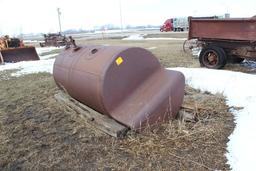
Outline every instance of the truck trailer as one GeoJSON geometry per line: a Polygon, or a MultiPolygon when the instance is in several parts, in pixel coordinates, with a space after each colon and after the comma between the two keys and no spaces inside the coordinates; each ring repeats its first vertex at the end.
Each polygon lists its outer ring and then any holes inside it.
{"type": "MultiPolygon", "coordinates": [[[[166,20],[162,26],[160,27],[160,31],[163,32],[167,32],[172,31],[176,32],[177,31],[188,31],[189,27],[189,18],[191,18],[191,16],[189,17],[172,18],[166,20]]],[[[193,17],[193,19],[211,19],[224,18],[221,16],[208,16],[204,17],[193,17]]]]}
{"type": "Polygon", "coordinates": [[[182,17],[184,18],[173,18],[167,19],[161,27],[160,30],[161,32],[176,31],[174,32],[179,31],[183,31],[188,30],[188,18],[186,17],[182,17]]]}
{"type": "Polygon", "coordinates": [[[256,16],[249,18],[240,18],[218,19],[201,19],[190,17],[189,20],[189,29],[188,40],[197,40],[198,44],[202,49],[199,56],[200,65],[208,68],[219,69],[225,66],[227,62],[240,62],[245,59],[252,60],[256,60],[256,16]]]}

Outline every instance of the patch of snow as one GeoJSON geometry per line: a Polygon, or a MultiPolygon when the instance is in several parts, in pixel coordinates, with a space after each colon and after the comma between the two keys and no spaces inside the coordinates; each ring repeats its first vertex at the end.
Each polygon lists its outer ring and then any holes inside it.
{"type": "Polygon", "coordinates": [[[102,46],[110,46],[110,44],[102,44],[102,46]]]}
{"type": "Polygon", "coordinates": [[[157,47],[150,47],[146,48],[146,49],[150,50],[157,49],[157,47]]]}
{"type": "Polygon", "coordinates": [[[18,64],[17,68],[18,67],[17,69],[21,69],[15,73],[10,74],[13,76],[17,76],[17,77],[22,75],[34,73],[45,72],[52,73],[53,71],[53,66],[55,59],[50,59],[46,60],[32,61],[27,61],[19,62],[12,65],[18,64]]]}
{"type": "Polygon", "coordinates": [[[144,38],[142,34],[134,34],[136,35],[131,35],[128,37],[121,39],[124,40],[144,40],[144,38]]]}
{"type": "Polygon", "coordinates": [[[167,38],[163,37],[155,38],[146,38],[142,37],[146,35],[141,34],[135,34],[133,35],[129,35],[131,36],[121,39],[124,40],[177,40],[184,41],[188,39],[186,38],[167,38]]]}
{"type": "Polygon", "coordinates": [[[45,41],[32,40],[23,40],[24,43],[34,43],[43,42],[45,41]]]}
{"type": "Polygon", "coordinates": [[[256,68],[256,61],[252,61],[244,60],[241,65],[244,66],[252,68],[256,68]]]}
{"type": "Polygon", "coordinates": [[[130,31],[125,29],[121,30],[120,29],[118,30],[105,30],[95,31],[95,33],[116,33],[126,32],[130,31]]]}
{"type": "Polygon", "coordinates": [[[160,37],[158,38],[147,38],[144,40],[177,40],[184,41],[188,39],[186,38],[169,38],[171,37],[167,38],[163,37],[162,38],[160,37]]]}
{"type": "Polygon", "coordinates": [[[50,52],[57,49],[61,49],[64,47],[39,47],[37,48],[36,49],[36,50],[38,54],[39,55],[44,54],[42,53],[50,52]]]}
{"type": "Polygon", "coordinates": [[[44,60],[52,58],[58,55],[58,53],[54,53],[54,54],[45,55],[43,56],[39,56],[40,58],[40,60],[44,60]]]}
{"type": "Polygon", "coordinates": [[[256,107],[255,109],[256,101],[256,75],[254,75],[237,72],[219,70],[215,70],[200,68],[172,68],[172,70],[176,70],[181,72],[185,75],[187,84],[197,89],[204,91],[209,91],[214,94],[217,93],[223,93],[223,95],[227,97],[227,105],[232,106],[243,107],[243,109],[238,111],[234,109],[232,112],[235,117],[236,126],[234,132],[230,135],[227,150],[229,151],[226,155],[228,159],[228,163],[231,166],[232,170],[256,170],[256,165],[255,167],[256,159],[255,155],[256,151],[256,133],[254,132],[256,129],[256,107]]]}
{"type": "Polygon", "coordinates": [[[0,71],[6,70],[10,70],[17,69],[20,70],[15,73],[12,73],[12,76],[19,76],[23,74],[36,73],[43,72],[47,72],[52,73],[53,65],[55,59],[50,59],[46,60],[30,61],[25,61],[14,63],[7,63],[3,65],[0,67],[0,71]]]}
{"type": "Polygon", "coordinates": [[[6,63],[2,65],[0,65],[0,71],[8,70],[15,69],[19,69],[20,65],[18,65],[19,61],[18,63],[6,63]]]}
{"type": "Polygon", "coordinates": [[[45,48],[45,47],[43,48],[36,48],[37,52],[39,53],[40,60],[34,61],[23,61],[15,63],[5,63],[5,64],[0,66],[0,71],[7,70],[13,70],[17,69],[18,71],[14,73],[10,74],[13,76],[18,76],[16,77],[26,74],[34,73],[45,72],[52,73],[53,69],[53,66],[55,59],[50,59],[58,55],[58,53],[51,54],[47,55],[40,55],[41,54],[46,52],[50,52],[53,50],[58,49],[60,48],[53,47],[49,47],[45,48]]]}

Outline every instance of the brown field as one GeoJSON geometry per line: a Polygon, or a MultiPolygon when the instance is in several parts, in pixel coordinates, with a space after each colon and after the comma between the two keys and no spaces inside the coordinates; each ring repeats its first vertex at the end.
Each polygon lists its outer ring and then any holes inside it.
{"type": "MultiPolygon", "coordinates": [[[[132,131],[129,131],[127,136],[121,139],[116,139],[105,134],[97,130],[80,117],[77,113],[56,102],[54,95],[58,89],[55,84],[51,74],[45,73],[27,75],[19,77],[11,77],[10,73],[14,71],[1,71],[0,77],[0,170],[117,170],[212,170],[230,170],[230,166],[226,164],[227,160],[225,156],[228,137],[234,129],[233,115],[229,112],[229,108],[225,102],[225,98],[221,94],[213,95],[207,92],[201,92],[187,86],[184,101],[184,105],[192,106],[193,110],[186,111],[196,116],[196,120],[192,122],[182,122],[180,118],[161,125],[154,129],[148,129],[139,134],[132,131]]],[[[159,59],[162,64],[166,67],[199,67],[198,60],[182,52],[182,41],[173,41],[167,40],[155,41],[124,41],[116,39],[98,40],[92,40],[78,39],[76,44],[103,44],[127,46],[137,46],[150,49],[159,59]]],[[[232,65],[225,67],[234,70],[240,70],[238,65],[232,65]]]]}

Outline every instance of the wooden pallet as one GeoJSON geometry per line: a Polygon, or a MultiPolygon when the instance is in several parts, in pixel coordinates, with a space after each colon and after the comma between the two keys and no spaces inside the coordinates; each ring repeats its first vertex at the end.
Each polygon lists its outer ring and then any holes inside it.
{"type": "Polygon", "coordinates": [[[4,61],[1,51],[0,52],[0,64],[3,64],[4,62],[4,61]]]}
{"type": "Polygon", "coordinates": [[[63,103],[75,111],[81,116],[85,119],[92,125],[96,128],[107,134],[117,138],[124,137],[128,130],[128,128],[105,115],[103,115],[85,105],[76,100],[65,93],[61,91],[56,94],[55,93],[55,98],[58,102],[63,103]]]}

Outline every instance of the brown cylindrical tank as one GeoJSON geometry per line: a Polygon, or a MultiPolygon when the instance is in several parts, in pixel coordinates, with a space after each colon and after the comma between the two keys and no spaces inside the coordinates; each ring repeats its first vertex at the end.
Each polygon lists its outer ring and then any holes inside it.
{"type": "Polygon", "coordinates": [[[57,85],[65,89],[69,95],[86,105],[103,114],[108,115],[119,122],[133,129],[139,129],[149,125],[168,120],[176,115],[183,101],[185,81],[182,73],[175,71],[168,71],[163,68],[153,54],[145,49],[134,47],[104,46],[87,46],[75,50],[71,48],[64,50],[56,59],[54,65],[53,74],[57,85]]]}

